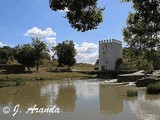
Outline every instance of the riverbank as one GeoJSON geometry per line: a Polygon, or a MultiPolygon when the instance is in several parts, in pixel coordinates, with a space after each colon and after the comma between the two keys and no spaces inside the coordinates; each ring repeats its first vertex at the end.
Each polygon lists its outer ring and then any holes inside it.
{"type": "Polygon", "coordinates": [[[21,82],[30,81],[34,81],[55,80],[67,80],[80,79],[84,79],[95,78],[96,76],[97,75],[92,75],[76,72],[56,72],[41,70],[43,71],[33,72],[17,73],[1,73],[0,76],[0,87],[2,87],[17,86],[21,85],[21,82]],[[17,83],[18,81],[18,85],[17,83]]]}
{"type": "Polygon", "coordinates": [[[37,71],[39,72],[34,72],[18,73],[5,73],[0,75],[0,81],[10,81],[14,80],[19,79],[27,81],[34,81],[38,80],[36,81],[43,80],[54,80],[69,79],[81,78],[82,79],[87,78],[91,78],[95,77],[95,75],[91,75],[77,72],[57,72],[41,71],[37,71]]]}

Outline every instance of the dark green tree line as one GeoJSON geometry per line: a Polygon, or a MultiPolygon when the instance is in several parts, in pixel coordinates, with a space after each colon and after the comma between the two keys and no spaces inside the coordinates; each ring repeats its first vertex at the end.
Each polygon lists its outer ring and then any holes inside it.
{"type": "Polygon", "coordinates": [[[4,47],[0,48],[0,61],[4,62],[8,62],[10,60],[14,59],[13,52],[13,48],[12,48],[8,46],[2,46],[4,47]]]}

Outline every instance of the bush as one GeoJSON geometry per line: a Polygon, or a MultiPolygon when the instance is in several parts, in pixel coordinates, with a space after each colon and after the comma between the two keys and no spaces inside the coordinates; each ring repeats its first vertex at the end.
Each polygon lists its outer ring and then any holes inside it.
{"type": "Polygon", "coordinates": [[[15,81],[15,86],[25,85],[25,82],[19,78],[19,79],[15,81]]]}
{"type": "Polygon", "coordinates": [[[126,95],[129,97],[137,96],[137,90],[135,90],[127,89],[126,91],[126,95]]]}
{"type": "Polygon", "coordinates": [[[139,70],[143,70],[147,72],[148,73],[152,73],[154,69],[152,63],[151,62],[147,62],[149,61],[145,59],[141,59],[137,61],[137,69],[139,70]]]}
{"type": "Polygon", "coordinates": [[[150,84],[147,86],[147,94],[159,94],[160,92],[160,83],[155,83],[153,84],[154,83],[150,84]]]}

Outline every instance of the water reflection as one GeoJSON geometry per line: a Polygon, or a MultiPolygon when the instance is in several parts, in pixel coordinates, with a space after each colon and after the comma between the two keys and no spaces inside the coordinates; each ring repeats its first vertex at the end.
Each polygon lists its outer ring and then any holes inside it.
{"type": "Polygon", "coordinates": [[[58,95],[55,102],[57,106],[58,106],[63,109],[64,112],[74,111],[76,100],[77,96],[76,98],[76,89],[72,83],[72,85],[68,84],[69,85],[60,85],[58,93],[58,95]]]}
{"type": "Polygon", "coordinates": [[[108,85],[99,85],[99,93],[100,105],[100,109],[101,113],[110,114],[108,115],[115,114],[116,114],[123,111],[123,100],[121,96],[122,92],[123,94],[123,89],[121,89],[121,87],[116,86],[112,86],[112,87],[108,85]]]}
{"type": "MultiPolygon", "coordinates": [[[[56,119],[64,119],[64,118],[73,120],[77,119],[90,120],[97,119],[102,120],[109,119],[120,120],[118,119],[129,120],[127,119],[134,120],[160,120],[160,95],[149,95],[145,94],[145,89],[138,89],[138,97],[129,98],[122,95],[128,87],[119,85],[118,86],[114,85],[102,84],[98,80],[92,81],[94,80],[78,80],[76,81],[69,81],[35,82],[31,82],[23,86],[16,87],[0,88],[0,108],[7,105],[11,106],[15,106],[16,104],[20,104],[21,108],[25,110],[36,103],[38,108],[45,107],[43,108],[50,107],[56,105],[61,108],[62,113],[56,116],[56,119]]],[[[44,120],[41,118],[34,118],[34,120],[40,120],[44,120]]],[[[3,114],[1,110],[0,114],[3,114]]],[[[22,114],[21,117],[25,117],[22,114]]],[[[8,120],[7,118],[3,120],[8,120]]]]}
{"type": "Polygon", "coordinates": [[[48,96],[42,96],[40,95],[41,85],[30,85],[32,84],[21,87],[17,87],[5,88],[0,90],[0,95],[1,101],[0,99],[0,104],[5,106],[6,105],[9,103],[13,106],[18,105],[16,104],[20,104],[22,108],[26,109],[31,106],[35,104],[37,104],[38,107],[47,107],[49,98],[49,94],[48,96]]]}
{"type": "Polygon", "coordinates": [[[143,92],[145,91],[141,91],[140,93],[139,91],[139,96],[137,100],[132,101],[128,101],[130,107],[132,112],[136,115],[137,119],[148,120],[159,120],[160,118],[160,96],[158,95],[148,95],[143,92]]]}

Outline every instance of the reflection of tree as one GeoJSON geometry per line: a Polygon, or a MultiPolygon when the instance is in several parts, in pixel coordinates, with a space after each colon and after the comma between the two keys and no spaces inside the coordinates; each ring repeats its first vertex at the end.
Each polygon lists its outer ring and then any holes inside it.
{"type": "MultiPolygon", "coordinates": [[[[43,87],[42,84],[37,84],[32,85],[28,85],[21,87],[10,87],[6,89],[4,89],[5,91],[4,93],[0,95],[2,99],[1,98],[0,104],[3,105],[8,105],[6,104],[10,103],[14,106],[18,104],[19,104],[21,108],[26,109],[29,107],[30,107],[36,104],[38,108],[43,107],[47,107],[49,98],[49,96],[41,96],[40,91],[41,87],[43,87]]],[[[0,93],[2,92],[1,90],[0,93]]]]}
{"type": "Polygon", "coordinates": [[[115,86],[100,85],[99,88],[100,104],[100,110],[102,113],[111,114],[116,114],[122,111],[123,111],[123,99],[121,97],[122,92],[123,94],[123,89],[121,87],[115,86]]]}
{"type": "Polygon", "coordinates": [[[153,95],[145,94],[145,100],[150,101],[160,100],[160,95],[153,95]]]}
{"type": "Polygon", "coordinates": [[[145,95],[144,91],[142,94],[141,92],[138,96],[138,99],[134,101],[128,101],[128,103],[133,114],[134,113],[136,115],[137,119],[150,120],[160,120],[160,97],[158,97],[159,95],[152,96],[150,95],[145,95]],[[146,98],[147,96],[147,100],[146,98]]]}
{"type": "Polygon", "coordinates": [[[76,97],[76,90],[74,86],[72,85],[64,85],[66,86],[61,85],[59,89],[59,92],[56,100],[56,104],[57,106],[62,108],[64,112],[65,111],[66,112],[73,111],[75,107],[76,97]]]}

